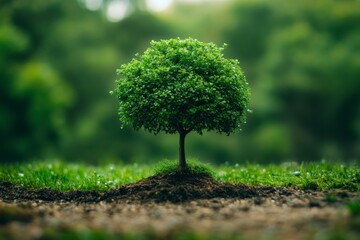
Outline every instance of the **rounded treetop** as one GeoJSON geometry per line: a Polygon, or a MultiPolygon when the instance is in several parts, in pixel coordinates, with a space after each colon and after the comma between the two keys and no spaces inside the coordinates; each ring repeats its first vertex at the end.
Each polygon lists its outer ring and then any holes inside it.
{"type": "Polygon", "coordinates": [[[210,131],[214,130],[220,133],[228,134],[240,128],[241,124],[245,122],[246,114],[248,107],[250,91],[246,80],[237,60],[224,58],[222,52],[224,48],[211,43],[204,43],[192,38],[182,40],[178,38],[151,42],[151,46],[141,56],[137,55],[130,63],[122,65],[117,71],[120,77],[116,82],[115,93],[120,103],[119,112],[120,120],[123,125],[131,124],[136,131],[142,128],[155,134],[162,131],[170,134],[178,132],[182,134],[194,131],[200,134],[204,131],[210,131]]]}

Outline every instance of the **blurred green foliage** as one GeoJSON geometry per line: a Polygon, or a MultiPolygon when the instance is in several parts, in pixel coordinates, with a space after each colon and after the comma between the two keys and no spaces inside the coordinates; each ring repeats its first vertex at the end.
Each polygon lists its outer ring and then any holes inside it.
{"type": "Polygon", "coordinates": [[[205,42],[229,43],[224,57],[238,58],[252,89],[251,108],[254,112],[249,117],[242,134],[228,137],[206,132],[204,137],[191,133],[187,140],[188,153],[203,160],[217,162],[255,161],[264,162],[289,160],[313,160],[324,158],[352,160],[360,157],[360,2],[355,0],[333,1],[326,0],[310,1],[255,0],[227,1],[221,3],[185,4],[176,1],[167,12],[152,13],[143,8],[143,0],[131,1],[132,11],[118,23],[106,20],[106,4],[112,0],[102,1],[103,5],[98,11],[91,11],[85,7],[84,1],[0,0],[0,161],[5,162],[57,156],[72,160],[96,162],[118,159],[124,161],[146,161],[173,158],[177,155],[177,137],[160,134],[155,136],[142,132],[137,133],[128,128],[121,130],[117,115],[117,101],[107,93],[114,88],[115,71],[122,63],[129,62],[135,53],[141,53],[147,48],[149,41],[175,37],[193,37],[205,42]]]}

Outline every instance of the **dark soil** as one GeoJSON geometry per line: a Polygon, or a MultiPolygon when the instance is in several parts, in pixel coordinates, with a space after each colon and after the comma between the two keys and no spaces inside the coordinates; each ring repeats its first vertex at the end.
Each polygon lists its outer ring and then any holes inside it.
{"type": "Polygon", "coordinates": [[[72,190],[74,191],[63,192],[47,188],[36,190],[31,190],[24,187],[14,185],[8,182],[0,182],[0,198],[7,200],[22,200],[67,201],[75,201],[81,203],[94,203],[102,201],[107,202],[121,200],[146,202],[150,201],[161,202],[169,201],[175,203],[200,199],[225,198],[238,198],[242,199],[256,197],[265,197],[275,193],[282,195],[290,195],[291,189],[285,188],[263,187],[257,187],[240,184],[221,183],[214,180],[211,176],[203,174],[192,174],[188,172],[182,173],[166,174],[161,174],[144,179],[136,183],[128,184],[105,192],[72,190]]]}
{"type": "Polygon", "coordinates": [[[188,173],[180,174],[162,174],[144,179],[136,183],[126,185],[105,192],[89,191],[74,191],[62,192],[46,188],[38,190],[33,190],[6,182],[0,182],[0,239],[77,239],[90,238],[90,232],[105,234],[98,238],[107,240],[108,236],[118,239],[137,236],[143,239],[179,239],[179,235],[185,239],[187,235],[192,233],[196,236],[204,236],[198,239],[352,239],[358,239],[360,226],[360,216],[352,214],[347,207],[347,203],[360,201],[360,192],[351,192],[344,190],[321,191],[279,187],[250,186],[241,184],[220,183],[207,175],[195,175],[188,173]]]}
{"type": "Polygon", "coordinates": [[[221,183],[216,181],[210,176],[202,174],[195,175],[190,173],[177,173],[173,174],[162,174],[147,178],[136,183],[123,186],[118,189],[104,193],[101,199],[109,201],[123,199],[141,201],[141,202],[148,201],[162,202],[169,201],[174,203],[201,199],[224,198],[250,198],[256,196],[266,196],[280,189],[283,194],[288,194],[285,188],[277,189],[270,187],[259,187],[249,186],[242,184],[237,184],[221,183]]]}

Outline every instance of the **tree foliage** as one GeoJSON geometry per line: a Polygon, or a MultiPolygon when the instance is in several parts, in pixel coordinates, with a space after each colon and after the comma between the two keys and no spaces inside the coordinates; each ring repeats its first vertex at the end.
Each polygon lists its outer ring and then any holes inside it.
{"type": "Polygon", "coordinates": [[[156,134],[162,131],[170,134],[194,131],[200,134],[205,130],[228,134],[240,128],[245,121],[249,98],[249,88],[244,76],[236,60],[224,58],[222,52],[224,48],[211,43],[204,43],[191,38],[182,40],[174,39],[158,41],[152,41],[150,46],[143,55],[133,59],[130,63],[123,65],[117,70],[120,77],[116,82],[117,86],[115,92],[120,104],[119,110],[120,120],[123,125],[131,124],[135,130],[142,128],[156,134]]]}

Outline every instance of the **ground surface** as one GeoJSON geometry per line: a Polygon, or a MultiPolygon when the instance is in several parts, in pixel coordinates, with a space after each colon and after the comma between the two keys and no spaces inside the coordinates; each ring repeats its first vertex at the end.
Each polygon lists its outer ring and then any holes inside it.
{"type": "Polygon", "coordinates": [[[358,219],[350,215],[346,203],[360,200],[360,193],[338,190],[329,191],[299,190],[292,188],[259,187],[220,183],[205,175],[162,175],[148,178],[136,183],[123,186],[118,189],[105,192],[81,191],[60,192],[49,189],[31,190],[5,182],[0,182],[0,239],[32,239],[70,237],[89,238],[96,233],[105,238],[120,236],[148,239],[152,238],[169,239],[179,237],[201,239],[206,238],[229,239],[357,239],[360,233],[358,219]]]}

